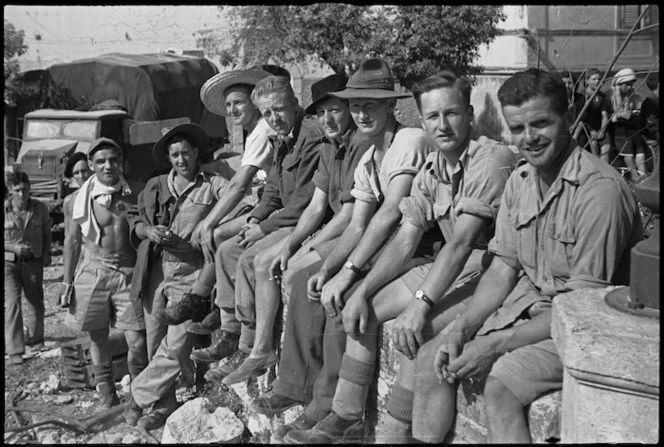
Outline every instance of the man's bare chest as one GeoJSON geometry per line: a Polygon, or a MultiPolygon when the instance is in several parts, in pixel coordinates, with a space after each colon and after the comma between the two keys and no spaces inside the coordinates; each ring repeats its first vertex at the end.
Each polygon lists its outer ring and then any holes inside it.
{"type": "Polygon", "coordinates": [[[101,228],[123,226],[127,225],[127,219],[126,217],[127,211],[132,204],[133,203],[122,196],[113,196],[110,206],[107,208],[94,201],[93,202],[93,208],[95,217],[97,222],[101,228]]]}

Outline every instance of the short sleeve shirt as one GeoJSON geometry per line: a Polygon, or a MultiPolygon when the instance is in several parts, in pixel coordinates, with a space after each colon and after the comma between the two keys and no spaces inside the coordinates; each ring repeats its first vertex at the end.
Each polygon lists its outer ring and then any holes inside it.
{"type": "Polygon", "coordinates": [[[573,290],[590,287],[596,288],[626,283],[630,248],[644,236],[635,196],[615,169],[580,148],[575,146],[564,163],[558,176],[543,199],[539,194],[537,170],[527,163],[520,164],[508,180],[497,217],[495,234],[488,249],[515,269],[524,271],[518,282],[501,307],[483,325],[482,332],[501,328],[513,322],[527,309],[532,317],[534,310],[550,307],[553,296],[573,290]]]}
{"type": "Polygon", "coordinates": [[[350,194],[354,184],[354,173],[363,155],[371,145],[370,141],[353,126],[342,138],[340,143],[334,141],[332,150],[321,151],[319,164],[313,178],[316,188],[327,193],[329,206],[334,213],[339,213],[344,203],[352,202],[356,199],[350,194]]]}
{"type": "Polygon", "coordinates": [[[403,127],[397,130],[392,143],[388,148],[382,159],[380,166],[377,166],[374,160],[374,155],[377,149],[373,144],[364,154],[360,160],[354,174],[355,185],[351,193],[356,199],[372,203],[382,203],[385,194],[391,181],[397,176],[404,173],[416,175],[424,163],[428,154],[434,150],[434,143],[423,129],[408,127],[403,127]]]}
{"type": "Polygon", "coordinates": [[[471,214],[491,222],[487,227],[484,234],[479,237],[474,248],[485,249],[494,232],[493,224],[497,215],[501,198],[506,182],[515,166],[517,157],[508,147],[485,137],[480,137],[477,141],[471,140],[455,167],[452,177],[449,176],[446,160],[441,152],[436,151],[429,154],[424,165],[415,178],[409,196],[402,199],[400,207],[404,220],[427,231],[437,222],[445,240],[451,240],[456,220],[462,213],[471,214]],[[455,177],[458,181],[455,185],[455,177]]]}
{"type": "Polygon", "coordinates": [[[260,182],[265,180],[272,164],[273,156],[273,147],[268,137],[272,135],[276,135],[276,133],[263,118],[260,118],[255,127],[247,136],[244,147],[244,151],[241,162],[241,166],[250,165],[259,168],[259,172],[255,175],[260,182]]]}

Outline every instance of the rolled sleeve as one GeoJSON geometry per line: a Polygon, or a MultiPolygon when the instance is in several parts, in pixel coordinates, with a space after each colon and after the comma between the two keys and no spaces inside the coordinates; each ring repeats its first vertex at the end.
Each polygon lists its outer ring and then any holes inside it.
{"type": "Polygon", "coordinates": [[[373,153],[373,150],[368,150],[361,159],[354,173],[354,186],[350,194],[356,199],[371,203],[377,203],[378,200],[371,185],[371,173],[368,168],[370,164],[373,153]]]}
{"type": "Polygon", "coordinates": [[[433,143],[426,133],[422,129],[414,128],[404,128],[396,134],[389,151],[389,157],[386,155],[381,167],[387,174],[388,183],[397,176],[403,174],[407,174],[416,175],[425,162],[428,154],[434,150],[433,143]]]}
{"type": "MultiPolygon", "coordinates": [[[[454,208],[457,215],[462,213],[471,214],[484,219],[488,219],[492,222],[495,220],[505,186],[516,163],[516,156],[510,149],[503,145],[495,144],[486,144],[474,151],[473,159],[464,178],[463,194],[454,208]]],[[[481,138],[479,142],[487,142],[487,138],[481,138]]]]}

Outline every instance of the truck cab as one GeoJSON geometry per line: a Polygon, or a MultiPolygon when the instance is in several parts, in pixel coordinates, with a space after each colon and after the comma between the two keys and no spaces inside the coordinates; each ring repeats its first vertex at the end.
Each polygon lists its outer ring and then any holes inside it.
{"type": "Polygon", "coordinates": [[[29,176],[31,183],[31,192],[32,196],[47,203],[52,211],[61,203],[66,187],[63,174],[67,158],[76,152],[87,152],[90,143],[100,137],[108,137],[122,145],[123,125],[128,116],[125,110],[83,111],[41,109],[26,114],[22,141],[15,166],[29,176]]]}

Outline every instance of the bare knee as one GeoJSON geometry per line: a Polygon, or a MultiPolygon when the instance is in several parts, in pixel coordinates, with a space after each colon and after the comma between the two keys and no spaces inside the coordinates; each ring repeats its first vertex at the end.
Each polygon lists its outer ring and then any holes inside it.
{"type": "Polygon", "coordinates": [[[485,387],[483,392],[486,412],[488,418],[495,419],[498,415],[516,411],[523,411],[523,407],[518,399],[507,386],[506,386],[496,377],[489,375],[486,381],[485,387]]]}
{"type": "Polygon", "coordinates": [[[273,257],[264,252],[260,252],[255,256],[254,260],[254,264],[255,270],[257,275],[261,275],[261,277],[266,277],[269,275],[269,271],[273,257]]]}

